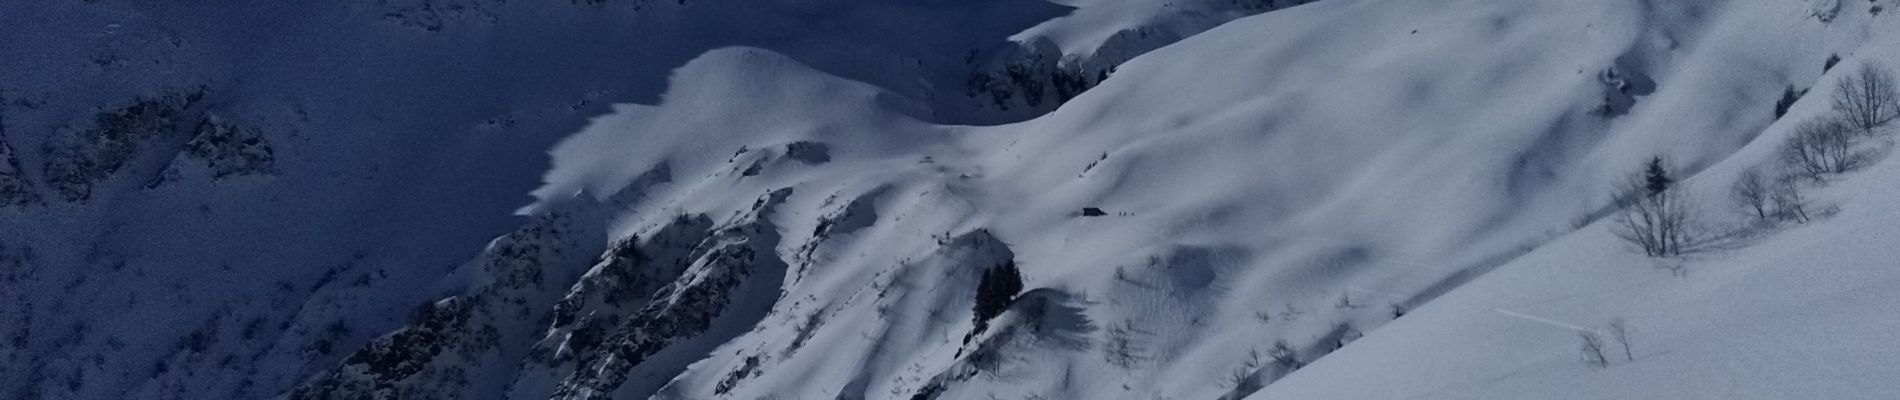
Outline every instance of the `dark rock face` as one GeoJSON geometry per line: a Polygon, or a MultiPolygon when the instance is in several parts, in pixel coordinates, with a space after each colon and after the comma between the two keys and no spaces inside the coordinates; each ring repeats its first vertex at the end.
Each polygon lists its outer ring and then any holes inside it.
{"type": "MultiPolygon", "coordinates": [[[[739,217],[732,226],[718,230],[695,247],[693,264],[677,279],[654,294],[648,303],[606,338],[605,348],[582,355],[575,367],[554,389],[550,399],[599,399],[612,397],[636,370],[642,368],[684,369],[685,365],[645,365],[650,358],[677,345],[710,334],[735,337],[739,332],[711,332],[721,320],[742,320],[737,325],[750,326],[763,316],[748,308],[735,307],[735,302],[769,306],[776,299],[786,266],[774,251],[780,239],[775,226],[764,217],[791,194],[791,189],[780,189],[762,196],[747,214],[739,217]]],[[[721,337],[711,342],[722,342],[730,337],[721,337]]]]}
{"type": "Polygon", "coordinates": [[[1037,51],[1030,51],[1014,59],[1003,62],[992,68],[979,69],[971,72],[965,82],[966,95],[978,101],[982,107],[991,108],[996,111],[1016,114],[1041,112],[1051,110],[1105,80],[1112,71],[1112,67],[1106,67],[1096,70],[1074,63],[1059,62],[1060,55],[1051,55],[1037,51]]]}
{"type": "Polygon", "coordinates": [[[37,202],[38,198],[33,187],[30,179],[21,168],[16,154],[11,145],[6,142],[4,126],[0,126],[0,208],[9,207],[22,207],[37,202]]]}
{"type": "Polygon", "coordinates": [[[47,185],[59,198],[71,202],[83,201],[93,196],[96,185],[127,168],[141,153],[141,149],[184,138],[189,132],[187,127],[203,116],[197,109],[204,93],[198,93],[139,99],[122,108],[97,114],[89,127],[78,129],[63,129],[44,146],[45,164],[42,172],[47,185]]]}
{"type": "Polygon", "coordinates": [[[620,239],[602,251],[585,273],[569,277],[563,264],[583,243],[590,228],[577,226],[571,213],[549,212],[492,244],[480,260],[482,275],[466,293],[421,308],[406,327],[364,345],[338,366],[303,384],[290,394],[293,399],[503,398],[604,398],[617,392],[639,371],[660,370],[662,374],[676,374],[697,358],[654,363],[654,356],[685,344],[692,348],[675,352],[699,354],[754,325],[775,300],[787,266],[774,251],[779,241],[777,227],[763,217],[792,193],[788,188],[765,194],[750,210],[718,228],[706,215],[681,215],[648,234],[620,239]]]}
{"type": "Polygon", "coordinates": [[[572,213],[558,211],[537,215],[531,223],[495,241],[479,259],[480,274],[470,290],[461,295],[439,301],[418,311],[406,327],[374,340],[353,353],[338,366],[299,386],[289,394],[291,399],[363,399],[458,398],[492,396],[502,388],[488,374],[512,374],[526,350],[527,340],[537,321],[544,321],[557,295],[575,279],[567,266],[576,252],[587,251],[587,239],[596,229],[578,223],[572,213]]]}
{"type": "Polygon", "coordinates": [[[693,264],[696,246],[708,237],[714,223],[704,214],[678,216],[661,228],[643,238],[637,235],[617,241],[553,308],[548,325],[524,362],[522,373],[510,389],[509,398],[548,398],[555,380],[572,373],[581,357],[599,351],[610,335],[643,308],[653,294],[680,277],[693,264]]]}
{"type": "MultiPolygon", "coordinates": [[[[259,129],[223,120],[205,109],[203,89],[194,92],[137,99],[124,107],[96,114],[86,126],[62,129],[43,145],[42,179],[54,197],[69,202],[81,202],[97,196],[101,186],[114,177],[131,175],[149,188],[182,178],[181,168],[203,165],[211,179],[250,175],[276,175],[276,149],[259,129]]],[[[0,142],[0,204],[21,205],[39,198],[9,145],[0,142]]]]}
{"type": "Polygon", "coordinates": [[[468,323],[472,303],[463,298],[450,298],[428,306],[413,319],[411,326],[370,344],[359,350],[345,360],[345,364],[359,364],[366,367],[366,372],[375,377],[374,388],[379,391],[391,390],[400,382],[422,371],[457,336],[462,334],[457,331],[468,323]]]}
{"type": "Polygon", "coordinates": [[[209,168],[214,179],[243,175],[266,175],[275,174],[275,152],[268,141],[256,129],[243,127],[211,117],[199,124],[192,139],[185,144],[184,155],[201,161],[209,168]]]}
{"type": "Polygon", "coordinates": [[[806,141],[801,141],[788,144],[786,150],[786,157],[808,164],[813,165],[823,164],[831,161],[829,146],[823,143],[806,141]]]}
{"type": "MultiPolygon", "coordinates": [[[[812,266],[820,262],[816,257],[819,247],[832,237],[852,233],[870,226],[879,218],[875,203],[890,189],[887,185],[858,195],[840,207],[820,217],[810,239],[800,246],[792,256],[795,269],[793,279],[795,283],[803,279],[812,266]]],[[[835,204],[839,197],[835,193],[824,202],[828,206],[835,204]]]]}
{"type": "Polygon", "coordinates": [[[433,32],[458,23],[470,21],[494,22],[500,18],[499,11],[506,1],[496,0],[377,0],[383,11],[383,19],[405,26],[433,32]]]}
{"type": "Polygon", "coordinates": [[[750,276],[759,254],[752,249],[729,242],[705,256],[695,272],[696,280],[675,282],[656,294],[656,298],[606,340],[607,348],[601,351],[589,353],[579,361],[580,367],[557,387],[553,397],[582,399],[605,398],[626,381],[630,371],[651,356],[675,342],[695,336],[708,330],[716,318],[726,311],[732,290],[750,276]]]}

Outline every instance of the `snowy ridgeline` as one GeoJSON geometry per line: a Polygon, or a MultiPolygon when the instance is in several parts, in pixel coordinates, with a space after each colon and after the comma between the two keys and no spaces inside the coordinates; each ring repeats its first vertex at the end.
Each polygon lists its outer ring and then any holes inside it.
{"type": "MultiPolygon", "coordinates": [[[[598,229],[621,210],[604,209],[534,233],[509,233],[537,219],[514,216],[549,167],[547,149],[617,103],[658,103],[672,71],[709,50],[738,45],[772,49],[830,74],[879,86],[915,117],[941,123],[1020,121],[1049,111],[1124,60],[1235,18],[1291,5],[1221,0],[1177,2],[1130,1],[814,2],[356,0],[300,3],[104,1],[0,2],[0,145],[0,333],[0,398],[265,398],[283,395],[345,363],[373,340],[415,321],[447,296],[442,312],[487,301],[531,298],[525,293],[473,295],[485,243],[499,236],[521,237],[508,254],[520,268],[538,268],[527,251],[556,236],[575,244],[548,259],[544,285],[559,296],[614,237],[598,229]],[[992,85],[973,85],[979,76],[1000,77],[992,85]]],[[[827,147],[810,143],[786,147],[790,157],[824,161],[827,147]]],[[[514,318],[553,312],[537,303],[503,317],[489,309],[466,318],[514,318]]],[[[650,281],[631,288],[627,307],[643,307],[650,281]]],[[[533,347],[510,336],[505,358],[533,347]]],[[[541,325],[509,327],[525,337],[543,334],[541,325]]],[[[665,383],[642,375],[635,386],[665,383]]],[[[679,367],[699,357],[673,355],[679,367]]]]}
{"type": "MultiPolygon", "coordinates": [[[[19,123],[10,107],[4,135],[55,125],[58,133],[0,146],[0,198],[18,223],[0,243],[1,293],[22,312],[0,314],[0,398],[977,399],[1186,398],[1880,398],[1900,396],[1890,335],[1900,270],[1891,268],[1900,164],[1882,162],[1896,127],[1833,125],[1840,81],[1865,69],[1900,66],[1900,24],[1882,12],[1892,1],[1448,1],[1334,0],[1285,9],[1275,2],[1150,3],[1098,0],[984,29],[1005,46],[981,49],[878,32],[895,26],[949,29],[904,10],[842,4],[784,4],[746,12],[691,1],[525,5],[497,2],[381,2],[377,28],[418,35],[510,34],[510,17],[595,22],[576,9],[656,23],[637,32],[693,37],[688,24],[727,14],[905,16],[850,29],[809,27],[811,42],[767,41],[727,32],[682,50],[606,35],[608,44],[665,49],[682,64],[615,58],[633,72],[595,72],[570,82],[522,65],[526,82],[491,91],[458,92],[457,77],[408,84],[443,101],[407,116],[394,98],[327,112],[246,89],[178,89],[108,106],[75,122],[46,122],[68,100],[48,93],[19,123]],[[416,138],[386,132],[460,125],[472,137],[416,138]],[[528,187],[536,173],[543,181],[517,219],[500,218],[528,187]],[[471,104],[508,111],[496,117],[460,111],[471,104]],[[1682,222],[1658,232],[1643,215],[1682,222]],[[1658,158],[1654,179],[1627,186],[1658,158]],[[871,44],[841,51],[838,36],[871,44]]],[[[419,48],[464,41],[416,35],[419,48]]],[[[1005,10],[978,1],[959,16],[1005,10]]],[[[322,99],[326,92],[296,87],[289,96],[322,99]]],[[[538,55],[527,41],[505,50],[538,55]]]]}

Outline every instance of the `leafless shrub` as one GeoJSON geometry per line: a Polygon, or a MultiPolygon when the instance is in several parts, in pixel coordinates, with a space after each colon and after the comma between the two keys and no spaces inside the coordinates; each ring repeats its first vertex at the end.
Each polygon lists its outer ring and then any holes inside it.
{"type": "Polygon", "coordinates": [[[1886,69],[1864,62],[1854,73],[1843,77],[1837,82],[1833,98],[1833,107],[1844,123],[1864,134],[1872,135],[1876,129],[1900,117],[1900,89],[1896,89],[1896,82],[1892,73],[1886,69]]]}
{"type": "Polygon", "coordinates": [[[1605,345],[1604,340],[1599,333],[1592,331],[1579,331],[1580,345],[1580,350],[1583,361],[1586,365],[1592,368],[1606,368],[1609,364],[1609,360],[1605,354],[1605,345]]]}
{"type": "Polygon", "coordinates": [[[1609,352],[1620,350],[1624,356],[1624,362],[1634,361],[1633,353],[1630,346],[1629,331],[1626,321],[1621,318],[1615,318],[1602,330],[1584,330],[1578,332],[1580,341],[1579,346],[1583,362],[1588,366],[1599,369],[1609,367],[1613,362],[1609,352]],[[1607,332],[1608,338],[1604,337],[1607,332]]]}
{"type": "Polygon", "coordinates": [[[1736,206],[1749,213],[1753,214],[1759,222],[1771,221],[1773,208],[1772,195],[1774,182],[1765,176],[1757,170],[1751,169],[1742,173],[1730,190],[1730,198],[1736,206]]]}
{"type": "Polygon", "coordinates": [[[1135,327],[1132,319],[1119,324],[1110,325],[1106,330],[1107,338],[1104,350],[1104,355],[1107,362],[1121,368],[1130,369],[1149,359],[1144,342],[1146,336],[1152,334],[1135,327]]]}
{"type": "Polygon", "coordinates": [[[789,357],[805,345],[808,341],[814,337],[816,332],[825,322],[825,314],[823,308],[807,315],[803,322],[795,327],[795,336],[789,345],[780,352],[781,357],[789,357]]]}
{"type": "Polygon", "coordinates": [[[1296,350],[1292,348],[1283,340],[1277,340],[1269,351],[1268,355],[1281,370],[1285,372],[1296,370],[1304,366],[1304,363],[1300,360],[1296,350]]]}
{"type": "Polygon", "coordinates": [[[1784,175],[1774,182],[1770,196],[1774,209],[1773,216],[1780,221],[1790,221],[1798,223],[1805,223],[1810,219],[1806,209],[1808,201],[1802,192],[1800,176],[1784,175]]]}
{"type": "Polygon", "coordinates": [[[1619,190],[1616,201],[1622,211],[1617,216],[1614,232],[1617,236],[1642,248],[1645,254],[1652,257],[1679,256],[1688,247],[1694,244],[1701,234],[1694,219],[1695,213],[1691,205],[1662,159],[1658,157],[1651,160],[1644,172],[1634,177],[1619,190]]]}
{"type": "Polygon", "coordinates": [[[1857,150],[1855,145],[1857,141],[1852,127],[1841,119],[1829,118],[1821,118],[1805,122],[1799,126],[1794,134],[1784,144],[1780,151],[1780,155],[1783,162],[1811,179],[1820,180],[1826,175],[1843,173],[1858,169],[1868,158],[1864,153],[1857,150]]]}
{"type": "Polygon", "coordinates": [[[1243,359],[1241,364],[1229,373],[1224,380],[1225,385],[1235,393],[1247,394],[1257,391],[1263,387],[1257,378],[1256,372],[1264,365],[1263,356],[1255,349],[1249,349],[1247,356],[1243,359]]]}
{"type": "Polygon", "coordinates": [[[1620,318],[1616,318],[1611,321],[1608,326],[1608,330],[1611,336],[1620,347],[1624,355],[1626,361],[1634,361],[1630,345],[1626,320],[1620,318]]]}
{"type": "Polygon", "coordinates": [[[1677,278],[1686,278],[1688,271],[1685,263],[1680,260],[1663,260],[1655,264],[1656,268],[1664,270],[1670,273],[1671,276],[1677,278]]]}

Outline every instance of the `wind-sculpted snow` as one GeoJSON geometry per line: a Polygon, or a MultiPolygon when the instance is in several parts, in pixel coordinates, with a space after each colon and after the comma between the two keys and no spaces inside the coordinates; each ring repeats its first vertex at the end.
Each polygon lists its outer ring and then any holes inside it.
{"type": "Polygon", "coordinates": [[[729,49],[708,53],[676,72],[667,100],[655,106],[624,106],[557,146],[542,197],[614,191],[631,174],[661,161],[704,179],[632,211],[733,210],[736,193],[788,186],[801,188],[785,204],[801,216],[780,224],[793,244],[803,232],[828,239],[782,249],[798,268],[769,322],[713,352],[670,383],[662,398],[785,396],[803,398],[1050,398],[1245,397],[1351,344],[1440,295],[1602,215],[1612,186],[1651,156],[1664,156],[1692,173],[1731,155],[1773,122],[1772,107],[1786,85],[1811,86],[1824,50],[1753,53],[1719,15],[1770,15],[1740,5],[1597,2],[1512,2],[1476,0],[1439,4],[1344,0],[1293,8],[1226,25],[1121,64],[1114,76],[1036,120],[991,127],[940,126],[918,121],[911,106],[874,87],[835,77],[762,49],[729,49]],[[970,303],[902,300],[865,305],[863,290],[885,299],[970,298],[955,274],[920,279],[915,249],[946,245],[979,230],[1005,243],[1031,289],[1065,294],[1064,305],[1090,322],[1062,346],[1010,345],[1036,342],[1006,323],[966,341],[970,303]],[[831,235],[839,186],[878,189],[873,223],[848,235],[831,235]],[[818,165],[775,163],[777,145],[802,141],[830,143],[832,162],[818,165]],[[1742,69],[1720,65],[1740,57],[1760,64],[1742,69]],[[631,132],[669,132],[674,140],[631,132]]]}
{"type": "Polygon", "coordinates": [[[374,0],[297,3],[12,2],[0,5],[0,215],[0,391],[0,398],[963,399],[1711,397],[1882,397],[1891,318],[1880,318],[1883,241],[1892,237],[1884,167],[1819,183],[1814,223],[1756,235],[1721,252],[1663,261],[1676,274],[1650,280],[1655,260],[1629,255],[1594,222],[1611,211],[1612,189],[1652,157],[1666,158],[1693,196],[1713,205],[1736,171],[1766,164],[1797,119],[1819,118],[1839,65],[1896,65],[1892,2],[1463,0],[1181,1],[1106,0],[825,2],[374,0]],[[1577,333],[1626,320],[1644,345],[1602,371],[1573,362],[1577,333]]]}
{"type": "MultiPolygon", "coordinates": [[[[908,115],[949,124],[1025,118],[1054,108],[1054,100],[1007,116],[950,110],[979,101],[964,94],[967,78],[987,60],[1035,39],[1011,37],[1034,26],[1073,24],[1054,20],[1079,8],[1131,15],[1089,29],[1126,30],[1175,18],[1160,2],[1056,4],[1042,1],[624,1],[358,0],[333,2],[165,1],[0,2],[0,140],[0,243],[30,255],[9,259],[23,266],[4,290],[19,299],[0,309],[6,363],[0,366],[0,398],[262,398],[276,396],[333,369],[356,349],[409,324],[411,311],[449,296],[464,296],[474,270],[463,267],[493,238],[507,234],[531,218],[514,214],[550,167],[546,149],[619,103],[660,103],[672,71],[708,51],[737,44],[772,49],[824,72],[879,87],[890,104],[942,104],[904,107],[908,115]]],[[[789,140],[757,143],[738,172],[814,168],[849,158],[852,142],[789,140]]],[[[657,204],[626,193],[592,191],[614,207],[657,204]]],[[[1078,44],[1048,55],[1051,62],[1095,50],[1078,44]]],[[[695,175],[674,177],[684,186],[700,179],[695,175]]],[[[512,379],[471,379],[483,385],[512,379]]]]}

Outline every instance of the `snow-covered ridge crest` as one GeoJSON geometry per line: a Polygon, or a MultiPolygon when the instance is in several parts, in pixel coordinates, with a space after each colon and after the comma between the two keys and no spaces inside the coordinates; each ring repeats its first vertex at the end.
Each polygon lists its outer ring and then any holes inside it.
{"type": "Polygon", "coordinates": [[[1706,396],[1712,384],[1784,399],[1815,393],[1848,398],[1881,384],[1893,318],[1868,318],[1894,302],[1891,290],[1892,163],[1817,182],[1815,221],[1754,237],[1766,246],[1662,261],[1629,254],[1593,220],[1609,212],[1611,190],[1650,159],[1665,157],[1695,197],[1713,205],[1737,172],[1766,165],[1792,130],[1827,107],[1825,86],[1846,67],[1894,62],[1893,1],[1336,0],[1281,9],[1283,1],[1062,0],[1058,3],[997,1],[646,2],[649,7],[485,0],[405,0],[276,8],[230,4],[0,3],[0,9],[74,11],[59,19],[0,12],[0,36],[54,27],[37,20],[81,20],[59,33],[122,29],[150,42],[21,42],[73,64],[28,65],[5,86],[0,210],[0,293],[0,335],[0,397],[601,398],[668,399],[1464,398],[1706,396]],[[1618,366],[1594,371],[1572,360],[1577,333],[1626,316],[1641,343],[1618,366]],[[51,138],[61,127],[83,132],[137,115],[153,87],[193,87],[210,78],[206,101],[109,135],[51,138]],[[268,44],[350,33],[323,45],[270,47],[268,54],[369,62],[310,68],[291,62],[222,74],[218,55],[258,62],[249,32],[268,44]],[[965,76],[1002,73],[973,96],[1038,103],[1011,116],[967,109],[965,76]],[[83,179],[91,198],[66,202],[46,177],[49,161],[83,179]],[[311,25],[252,23],[228,16],[303,14],[311,25]],[[119,133],[152,135],[129,165],[119,133]],[[432,13],[403,5],[463,7],[431,30],[432,13]],[[119,84],[134,88],[66,97],[63,90],[119,84]],[[1749,382],[1696,372],[1704,360],[1749,382]],[[1779,372],[1785,367],[1849,377],[1850,381],[1779,372]],[[1681,386],[1624,384],[1664,375],[1681,386]],[[1207,29],[1220,21],[1266,8],[1276,11],[1207,29]],[[1109,64],[1118,70],[1105,80],[1081,74],[1109,64]],[[389,6],[417,11],[384,21],[389,6]]]}
{"type": "Polygon", "coordinates": [[[698,177],[733,160],[719,155],[748,156],[739,150],[804,141],[822,142],[839,154],[903,154],[940,140],[917,133],[923,124],[900,115],[917,110],[917,106],[869,85],[831,77],[774,52],[753,48],[726,48],[708,52],[674,72],[670,87],[691,89],[669,91],[662,100],[666,106],[616,105],[617,112],[595,118],[588,126],[550,150],[555,162],[534,195],[544,201],[578,193],[615,193],[642,172],[664,163],[684,177],[698,177]],[[875,129],[840,129],[846,123],[889,128],[881,133],[875,129]],[[782,107],[788,101],[804,102],[812,107],[782,107]],[[696,134],[664,134],[668,132],[692,132],[696,134]]]}
{"type": "MultiPolygon", "coordinates": [[[[1610,188],[1648,157],[1664,156],[1691,173],[1728,157],[1776,120],[1771,108],[1785,86],[1811,86],[1829,49],[1818,47],[1772,54],[1748,51],[1740,27],[1767,19],[1795,25],[1818,22],[1763,10],[1795,10],[1752,3],[1526,2],[1474,0],[1430,3],[1344,0],[1291,8],[1223,26],[1125,63],[1115,76],[1040,119],[993,127],[936,126],[915,121],[905,105],[878,102],[876,91],[800,67],[737,56],[754,50],[725,50],[706,55],[679,72],[666,102],[602,118],[624,124],[623,137],[679,116],[707,123],[666,125],[667,133],[692,142],[650,139],[685,176],[703,176],[632,210],[732,210],[747,193],[770,187],[801,187],[780,215],[784,228],[813,223],[828,188],[846,185],[904,187],[880,202],[872,228],[831,243],[915,247],[981,229],[1006,242],[1030,289],[1059,294],[1093,326],[1082,348],[1015,353],[981,374],[950,373],[954,358],[976,351],[953,339],[972,325],[940,325],[949,341],[910,343],[908,356],[871,341],[842,346],[868,352],[860,361],[763,356],[814,321],[855,320],[859,327],[900,326],[864,314],[826,282],[857,281],[914,258],[900,252],[860,251],[786,287],[785,324],[736,339],[675,380],[678,395],[797,393],[804,396],[981,398],[986,395],[1112,398],[1158,395],[1239,397],[1601,214],[1610,201],[1610,188]],[[826,164],[764,164],[784,142],[823,142],[836,149],[826,164]],[[900,217],[914,205],[890,203],[913,195],[969,209],[926,224],[900,217]],[[817,376],[800,365],[902,365],[892,374],[817,376]],[[1076,375],[1127,383],[1122,385],[1076,384],[1076,375]],[[750,89],[756,79],[792,89],[750,89]],[[1745,67],[1722,64],[1738,57],[1756,62],[1745,67]],[[724,76],[721,82],[697,81],[695,75],[724,76]],[[1232,385],[1206,378],[1233,374],[1232,385]]],[[[592,184],[567,179],[597,172],[610,190],[617,166],[557,149],[553,188],[592,184]]],[[[948,290],[950,280],[864,283],[888,295],[948,290]]],[[[1802,32],[1804,40],[1851,48],[1858,39],[1802,32]]],[[[882,313],[941,315],[949,311],[919,305],[882,313]]],[[[601,139],[609,130],[595,128],[570,143],[601,139]]],[[[656,161],[634,156],[629,172],[656,161]]],[[[850,329],[828,321],[816,330],[850,329]]]]}
{"type": "MultiPolygon", "coordinates": [[[[1120,2],[972,1],[620,1],[374,0],[331,2],[166,1],[0,2],[0,159],[0,265],[13,266],[0,290],[12,299],[0,313],[0,380],[0,398],[268,398],[335,369],[357,350],[411,324],[413,313],[449,296],[468,299],[491,239],[514,236],[546,215],[595,206],[614,212],[577,219],[614,229],[566,251],[557,276],[581,271],[598,248],[696,208],[718,222],[763,193],[792,185],[761,185],[728,191],[677,191],[729,166],[734,180],[805,180],[782,174],[816,165],[857,163],[887,145],[908,149],[916,140],[857,140],[814,125],[807,138],[773,137],[719,149],[721,159],[641,155],[642,146],[607,146],[643,163],[636,168],[591,168],[594,184],[550,189],[533,208],[519,209],[548,167],[547,147],[618,103],[659,104],[671,71],[708,50],[741,44],[774,50],[759,66],[794,59],[841,78],[795,96],[819,105],[870,94],[880,111],[899,110],[893,126],[985,115],[943,112],[949,105],[968,104],[966,78],[1022,46],[1012,36],[1076,9],[1114,17],[1115,24],[1088,26],[1112,32],[1171,23],[1168,9],[1122,7],[1120,2]],[[649,199],[619,188],[644,175],[672,181],[649,199]]],[[[937,165],[910,159],[875,167],[858,164],[851,170],[885,170],[893,178],[801,185],[788,210],[830,213],[834,236],[859,237],[893,225],[864,220],[882,208],[921,204],[968,214],[969,203],[949,194],[937,165]],[[864,194],[888,186],[883,197],[864,194]]],[[[833,247],[800,238],[785,243],[808,249],[800,269],[823,272],[868,243],[833,247]]],[[[771,91],[797,79],[775,81],[747,71],[730,75],[757,91],[771,91]]],[[[912,228],[918,237],[966,232],[935,220],[912,228]]],[[[821,220],[797,216],[785,230],[804,238],[821,220]]],[[[840,126],[860,126],[860,116],[843,107],[829,120],[840,126]]],[[[702,67],[695,86],[711,87],[726,72],[702,67]]],[[[1061,47],[1041,55],[1054,62],[1091,50],[1061,47]]],[[[1044,101],[1036,109],[1016,108],[1016,120],[1048,111],[1056,102],[1044,101]]],[[[793,101],[734,88],[717,95],[793,101]]],[[[707,137],[773,124],[745,116],[743,125],[707,137]]],[[[1141,51],[1186,36],[1183,31],[1144,42],[1141,51]]],[[[568,287],[551,283],[535,296],[552,298],[568,287]]],[[[707,112],[693,123],[712,124],[729,117],[707,112]]],[[[530,345],[509,339],[502,359],[530,345]]],[[[694,139],[654,133],[656,141],[687,143],[694,139]]],[[[1197,8],[1226,8],[1227,0],[1202,0],[1197,8]]],[[[490,386],[457,387],[439,393],[481,392],[490,386]]],[[[635,135],[679,129],[655,123],[635,135]]],[[[808,69],[760,67],[764,69],[810,74],[808,69]]],[[[1024,86],[1049,77],[1027,73],[1024,86]]],[[[814,113],[801,111],[782,116],[793,121],[814,113]]],[[[487,368],[516,360],[469,363],[487,368]]],[[[482,376],[508,375],[500,366],[482,376]]]]}

